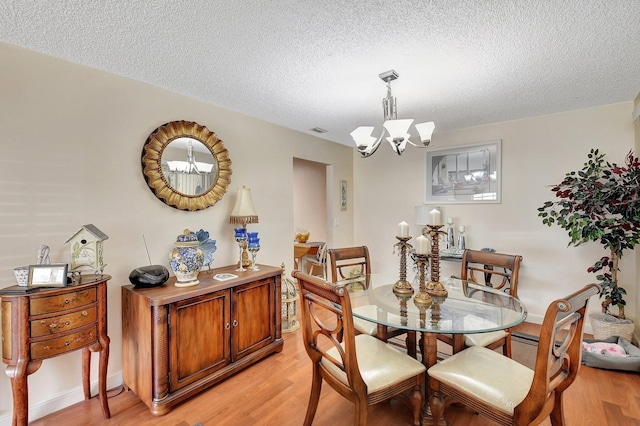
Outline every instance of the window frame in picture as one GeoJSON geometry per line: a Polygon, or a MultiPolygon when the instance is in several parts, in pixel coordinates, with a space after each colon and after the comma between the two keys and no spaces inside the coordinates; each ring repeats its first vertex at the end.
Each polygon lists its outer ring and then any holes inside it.
{"type": "Polygon", "coordinates": [[[501,140],[490,141],[442,149],[428,149],[425,158],[425,204],[435,205],[442,204],[462,204],[501,203],[501,140]],[[434,177],[441,179],[443,172],[439,169],[445,169],[446,175],[455,177],[453,183],[449,182],[450,177],[445,178],[443,185],[434,185],[434,177]],[[487,188],[484,192],[468,193],[483,188],[487,188]],[[455,161],[455,168],[452,173],[449,166],[455,161]],[[460,178],[473,183],[460,182],[460,178]],[[452,185],[450,189],[445,188],[452,185]]]}
{"type": "Polygon", "coordinates": [[[54,263],[52,264],[47,264],[29,265],[28,287],[67,287],[67,281],[68,263],[54,263]]]}

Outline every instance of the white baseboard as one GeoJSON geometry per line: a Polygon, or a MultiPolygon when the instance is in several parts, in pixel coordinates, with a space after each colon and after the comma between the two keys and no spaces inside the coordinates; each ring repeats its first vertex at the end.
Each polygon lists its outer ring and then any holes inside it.
{"type": "MultiPolygon", "coordinates": [[[[84,400],[84,393],[81,383],[79,386],[72,389],[67,392],[58,395],[34,405],[29,405],[29,421],[35,420],[84,400]]],[[[107,377],[107,389],[112,389],[120,386],[123,382],[122,375],[122,371],[107,377]]],[[[0,413],[0,426],[12,426],[12,411],[8,411],[0,413]]],[[[98,391],[98,382],[91,382],[91,395],[97,395],[98,391]]]]}

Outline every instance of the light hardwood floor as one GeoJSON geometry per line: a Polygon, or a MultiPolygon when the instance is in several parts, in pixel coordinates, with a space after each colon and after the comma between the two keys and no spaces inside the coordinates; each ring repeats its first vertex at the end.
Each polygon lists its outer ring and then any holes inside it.
{"type": "MultiPolygon", "coordinates": [[[[109,391],[112,419],[103,420],[99,403],[96,398],[72,406],[43,418],[30,422],[31,426],[68,425],[97,426],[101,425],[136,426],[192,426],[199,423],[203,426],[300,426],[304,418],[310,386],[310,363],[301,341],[300,330],[284,334],[284,352],[272,355],[255,365],[176,407],[167,416],[153,417],[146,406],[139,401],[134,393],[116,389],[109,391]]],[[[567,426],[600,425],[640,425],[640,374],[625,373],[582,367],[576,381],[565,393],[565,403],[567,426]]],[[[341,397],[328,386],[324,386],[314,426],[352,425],[354,417],[353,405],[341,397]]],[[[410,411],[404,403],[394,400],[369,407],[369,426],[410,425],[410,411]]],[[[494,423],[458,405],[447,407],[445,414],[448,425],[490,426],[494,423]]],[[[523,333],[537,334],[537,326],[524,324],[519,328],[523,333]]],[[[547,420],[542,425],[549,426],[551,421],[547,420]]]]}

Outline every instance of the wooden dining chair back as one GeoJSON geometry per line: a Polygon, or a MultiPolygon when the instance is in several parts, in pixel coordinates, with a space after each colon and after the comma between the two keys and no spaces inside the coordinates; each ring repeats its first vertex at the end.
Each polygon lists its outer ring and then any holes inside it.
{"type": "MultiPolygon", "coordinates": [[[[522,256],[499,253],[488,251],[466,249],[462,256],[461,279],[494,288],[509,293],[512,297],[517,297],[519,273],[522,256]]],[[[438,335],[439,340],[451,345],[453,354],[467,347],[474,346],[483,346],[493,349],[501,348],[504,355],[508,357],[512,357],[511,341],[512,329],[507,329],[493,332],[461,335],[454,336],[448,335],[438,335]]]]}
{"type": "Polygon", "coordinates": [[[341,395],[355,404],[355,425],[364,426],[367,421],[368,405],[385,401],[406,391],[411,402],[414,425],[420,425],[420,414],[423,401],[421,386],[424,379],[425,368],[422,363],[398,351],[387,344],[367,334],[355,335],[350,299],[346,289],[313,276],[294,270],[293,275],[297,280],[301,296],[302,332],[305,349],[312,362],[312,386],[304,425],[311,425],[317,411],[323,379],[341,395]]]}
{"type": "Polygon", "coordinates": [[[484,285],[507,292],[514,297],[518,297],[517,291],[520,265],[522,261],[522,256],[498,253],[489,251],[475,250],[466,249],[463,254],[461,272],[461,279],[484,285]]]}
{"type": "Polygon", "coordinates": [[[538,425],[550,416],[551,424],[555,426],[564,425],[563,404],[563,393],[573,382],[581,366],[583,326],[589,299],[602,292],[598,284],[591,284],[574,293],[551,303],[547,309],[541,328],[534,370],[487,348],[477,346],[466,349],[432,366],[428,371],[431,388],[434,392],[430,398],[430,406],[434,418],[439,419],[444,414],[445,398],[462,403],[477,412],[502,425],[538,425]]]}
{"type": "Polygon", "coordinates": [[[333,282],[353,277],[355,275],[365,275],[371,273],[371,267],[368,246],[358,246],[356,247],[335,248],[327,250],[327,258],[329,263],[327,272],[333,282]]]}

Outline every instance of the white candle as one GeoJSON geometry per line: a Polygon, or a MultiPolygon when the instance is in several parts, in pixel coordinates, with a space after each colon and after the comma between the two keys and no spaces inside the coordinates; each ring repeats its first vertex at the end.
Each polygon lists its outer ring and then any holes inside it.
{"type": "Polygon", "coordinates": [[[450,217],[447,219],[447,223],[450,225],[454,224],[453,223],[453,219],[454,218],[450,217]]]}
{"type": "Polygon", "coordinates": [[[464,225],[460,225],[459,228],[459,232],[464,233],[465,231],[465,227],[464,225]]]}
{"type": "Polygon", "coordinates": [[[430,218],[430,225],[432,225],[436,226],[441,225],[441,212],[436,209],[432,209],[429,214],[430,218]]]}
{"type": "Polygon", "coordinates": [[[415,252],[418,254],[428,254],[429,252],[429,239],[424,236],[425,235],[421,235],[416,238],[416,247],[415,252]]]}
{"type": "Polygon", "coordinates": [[[408,237],[409,235],[409,226],[407,222],[403,221],[398,224],[398,236],[401,237],[408,237]]]}

